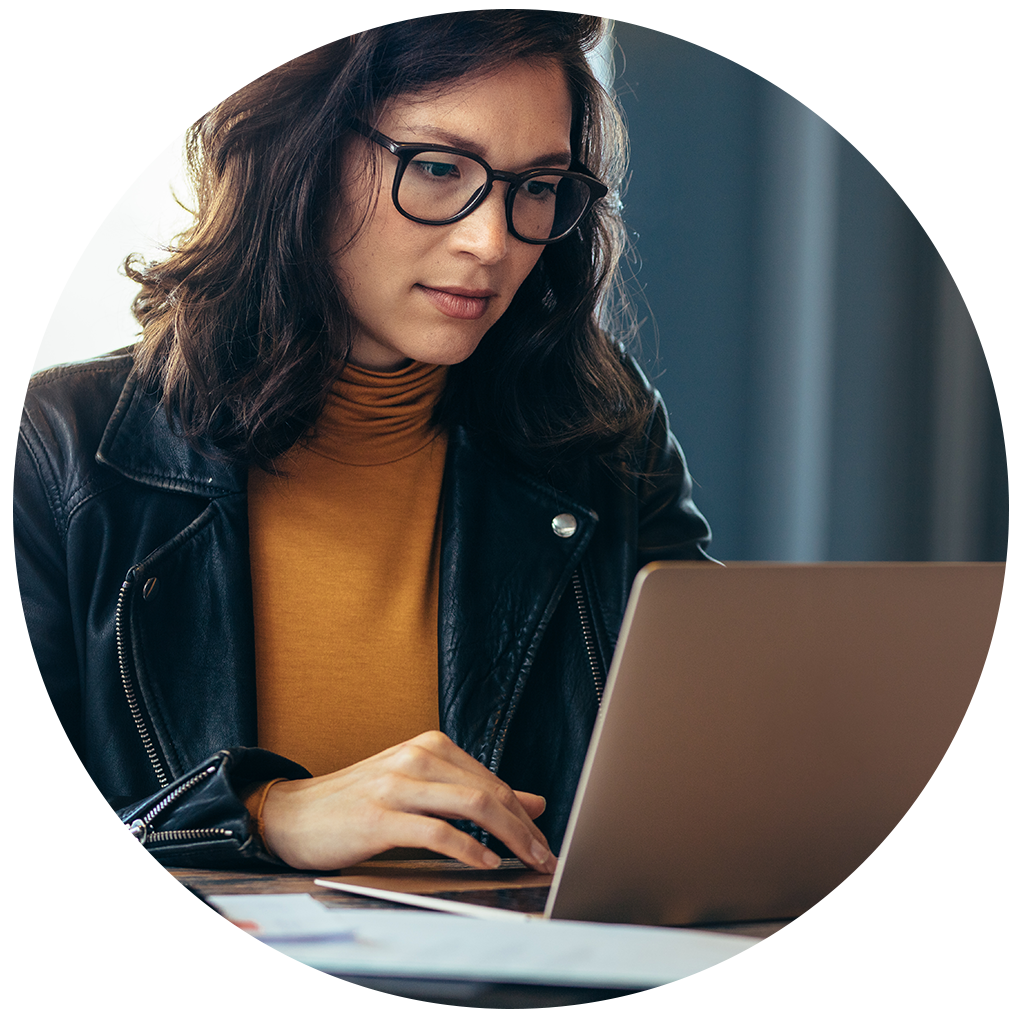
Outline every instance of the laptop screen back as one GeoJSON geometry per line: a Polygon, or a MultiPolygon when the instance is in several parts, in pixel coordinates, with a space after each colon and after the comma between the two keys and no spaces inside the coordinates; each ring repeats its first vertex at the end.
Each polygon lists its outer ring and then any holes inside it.
{"type": "Polygon", "coordinates": [[[846,878],[879,845],[918,796],[952,740],[970,701],[990,645],[1003,579],[1004,564],[698,564],[662,562],[643,569],[633,589],[551,893],[548,914],[558,918],[670,924],[790,918],[803,912],[846,878]]]}

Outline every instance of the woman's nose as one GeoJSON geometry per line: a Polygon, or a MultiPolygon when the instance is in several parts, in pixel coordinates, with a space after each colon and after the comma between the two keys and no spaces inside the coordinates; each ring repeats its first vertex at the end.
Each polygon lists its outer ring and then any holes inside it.
{"type": "Polygon", "coordinates": [[[452,225],[451,239],[457,249],[470,253],[484,263],[491,264],[499,261],[505,257],[508,251],[509,237],[505,203],[504,186],[498,183],[482,203],[466,217],[452,225]]]}

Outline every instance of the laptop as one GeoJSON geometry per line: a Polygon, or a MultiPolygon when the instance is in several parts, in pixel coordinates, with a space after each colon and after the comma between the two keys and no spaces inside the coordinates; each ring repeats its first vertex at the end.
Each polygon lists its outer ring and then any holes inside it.
{"type": "Polygon", "coordinates": [[[422,907],[479,916],[528,917],[494,906],[494,888],[537,888],[535,914],[547,918],[657,925],[693,925],[796,918],[851,874],[887,836],[918,796],[948,748],[972,698],[991,640],[1003,584],[1004,563],[838,563],[810,564],[656,562],[642,569],[633,586],[553,880],[523,868],[489,876],[447,861],[409,872],[395,862],[362,864],[317,884],[422,907]],[[468,904],[464,892],[473,887],[488,890],[487,905],[468,904]],[[445,882],[460,894],[443,896],[445,882]]]}

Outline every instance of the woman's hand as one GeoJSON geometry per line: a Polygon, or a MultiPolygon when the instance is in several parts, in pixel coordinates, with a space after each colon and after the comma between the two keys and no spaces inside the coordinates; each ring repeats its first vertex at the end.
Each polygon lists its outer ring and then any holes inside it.
{"type": "Polygon", "coordinates": [[[1003,878],[1008,876],[1008,777],[997,777],[997,786],[993,790],[993,796],[976,852],[975,861],[972,865],[972,871],[976,876],[986,879],[994,877],[1003,878]]]}
{"type": "Polygon", "coordinates": [[[528,865],[539,871],[552,873],[557,865],[544,837],[532,821],[545,809],[542,796],[514,791],[440,732],[433,730],[332,774],[301,780],[276,782],[268,791],[262,814],[264,840],[270,851],[294,868],[321,870],[341,869],[393,847],[425,848],[475,867],[494,868],[499,862],[497,855],[446,821],[466,819],[479,824],[528,865]]]}

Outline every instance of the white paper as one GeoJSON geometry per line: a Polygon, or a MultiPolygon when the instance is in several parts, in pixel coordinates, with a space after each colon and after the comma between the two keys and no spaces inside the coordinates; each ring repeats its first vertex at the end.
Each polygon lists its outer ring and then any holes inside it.
{"type": "Polygon", "coordinates": [[[428,912],[381,909],[331,908],[307,894],[218,895],[207,899],[225,916],[275,949],[312,967],[339,974],[429,978],[641,989],[671,982],[720,963],[758,942],[757,938],[681,929],[536,919],[525,925],[515,922],[475,919],[428,912]]]}
{"type": "Polygon", "coordinates": [[[524,925],[516,921],[469,919],[437,913],[371,909],[331,909],[308,894],[224,894],[210,898],[229,920],[249,922],[250,927],[153,925],[99,926],[77,922],[65,915],[52,898],[51,884],[24,884],[14,898],[14,954],[48,951],[93,955],[132,955],[145,962],[213,968],[246,968],[595,987],[740,992],[819,962],[831,953],[827,947],[696,930],[533,919],[524,925]]]}

